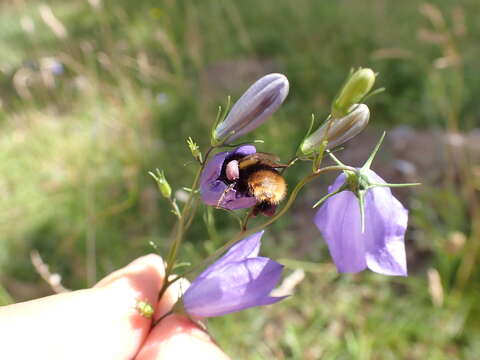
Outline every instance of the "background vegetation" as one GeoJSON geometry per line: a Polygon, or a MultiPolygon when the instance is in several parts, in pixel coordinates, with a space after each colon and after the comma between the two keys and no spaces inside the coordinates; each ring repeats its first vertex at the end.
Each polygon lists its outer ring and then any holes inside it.
{"type": "MultiPolygon", "coordinates": [[[[295,287],[295,295],[275,306],[250,310],[209,321],[210,330],[227,352],[240,359],[477,359],[480,352],[480,272],[476,264],[480,258],[480,168],[479,129],[480,106],[476,96],[480,91],[479,0],[447,1],[327,0],[188,0],[95,0],[47,1],[9,0],[0,6],[0,303],[19,301],[52,293],[31,263],[31,250],[37,250],[52,272],[61,274],[63,286],[74,289],[89,286],[105,274],[154,249],[149,243],[158,243],[158,251],[164,254],[173,220],[147,172],[157,167],[163,168],[181,200],[183,186],[189,186],[194,169],[184,139],[191,135],[204,148],[218,105],[225,103],[227,94],[237,98],[255,78],[272,71],[285,73],[291,81],[291,92],[282,109],[252,136],[266,140],[259,148],[287,159],[306,130],[312,111],[320,119],[328,113],[329,104],[351,66],[369,66],[380,73],[379,84],[388,90],[370,101],[372,128],[353,141],[342,156],[356,166],[362,162],[381,130],[394,128],[375,169],[393,183],[411,177],[424,183],[421,189],[396,193],[411,211],[407,242],[410,274],[409,278],[389,278],[366,272],[355,275],[338,275],[311,220],[313,205],[331,178],[305,191],[290,216],[268,229],[263,252],[276,259],[284,258],[290,273],[306,277],[295,287]]],[[[207,233],[202,216],[193,224],[181,259],[195,262],[227,239],[236,222],[217,211],[216,232],[207,233]]],[[[301,176],[301,170],[288,176],[291,184],[301,176]]]]}

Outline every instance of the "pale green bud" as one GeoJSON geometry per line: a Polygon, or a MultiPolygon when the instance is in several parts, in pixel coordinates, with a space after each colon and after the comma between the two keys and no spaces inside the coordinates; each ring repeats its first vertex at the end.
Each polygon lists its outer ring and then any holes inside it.
{"type": "Polygon", "coordinates": [[[202,154],[200,150],[198,145],[195,143],[191,137],[188,137],[186,141],[187,141],[187,144],[194,158],[200,161],[201,163],[202,159],[202,154]]]}
{"type": "Polygon", "coordinates": [[[323,141],[328,141],[327,149],[334,148],[348,141],[360,133],[368,124],[370,113],[368,106],[364,104],[356,104],[353,106],[354,110],[350,113],[342,118],[332,118],[327,121],[303,141],[300,147],[300,152],[305,155],[313,153],[319,149],[323,141]]]}
{"type": "Polygon", "coordinates": [[[338,94],[332,104],[331,113],[332,117],[336,118],[340,118],[348,114],[353,104],[359,103],[371,90],[375,82],[376,75],[370,68],[360,68],[351,74],[338,94]]]}
{"type": "Polygon", "coordinates": [[[154,309],[152,305],[148,302],[144,301],[138,301],[137,304],[136,308],[139,313],[144,317],[147,318],[152,318],[152,317],[154,313],[154,309]]]}
{"type": "Polygon", "coordinates": [[[172,191],[170,186],[165,176],[163,171],[161,171],[158,169],[156,169],[156,174],[152,173],[154,172],[149,172],[150,175],[154,178],[163,197],[168,198],[172,197],[171,196],[172,191]]]}

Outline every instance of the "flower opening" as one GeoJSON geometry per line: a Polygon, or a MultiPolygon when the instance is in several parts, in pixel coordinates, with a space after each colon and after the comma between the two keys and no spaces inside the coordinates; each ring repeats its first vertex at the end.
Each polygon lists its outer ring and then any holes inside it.
{"type": "Polygon", "coordinates": [[[189,315],[200,317],[211,317],[223,315],[256,306],[272,304],[285,298],[269,296],[271,292],[280,279],[283,265],[265,257],[258,256],[263,231],[247,237],[231,247],[226,254],[205,270],[195,279],[182,297],[184,308],[189,315]]]}
{"type": "MultiPolygon", "coordinates": [[[[339,271],[344,272],[356,273],[367,268],[375,272],[387,275],[407,276],[407,269],[404,239],[408,218],[408,212],[403,206],[392,194],[390,188],[379,186],[366,189],[364,202],[365,210],[364,230],[362,233],[361,216],[358,196],[349,190],[343,191],[326,200],[315,216],[314,221],[321,233],[327,244],[331,255],[339,271]]],[[[384,180],[370,169],[361,170],[363,178],[374,184],[386,184],[384,180]]],[[[345,184],[346,178],[345,174],[341,174],[328,189],[330,194],[345,184]]]]}
{"type": "Polygon", "coordinates": [[[252,154],[256,153],[256,148],[252,145],[243,145],[231,151],[221,152],[215,155],[208,163],[202,173],[200,180],[200,189],[202,200],[206,204],[231,210],[235,210],[245,208],[249,208],[255,206],[257,202],[256,199],[245,192],[239,191],[233,187],[227,185],[227,175],[231,176],[231,170],[227,171],[227,165],[234,160],[252,154]]]}

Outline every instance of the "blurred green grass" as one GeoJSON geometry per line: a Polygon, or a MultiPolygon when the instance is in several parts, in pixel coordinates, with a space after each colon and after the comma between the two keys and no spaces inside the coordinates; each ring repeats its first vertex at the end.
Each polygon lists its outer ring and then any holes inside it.
{"type": "MultiPolygon", "coordinates": [[[[387,128],[402,124],[428,129],[470,130],[478,125],[480,78],[478,69],[480,24],[476,19],[480,6],[477,0],[437,0],[429,7],[417,0],[402,3],[377,0],[362,1],[273,0],[135,1],[49,1],[3,2],[0,8],[0,255],[1,303],[44,295],[45,287],[30,263],[29,252],[36,248],[53,271],[61,274],[66,287],[79,288],[91,285],[100,277],[152,249],[152,240],[164,254],[173,220],[147,172],[160,166],[177,189],[188,185],[194,172],[184,140],[191,135],[204,148],[218,104],[225,104],[227,94],[236,98],[257,77],[272,70],[285,73],[291,81],[291,92],[283,108],[252,136],[266,140],[261,149],[288,157],[307,128],[312,111],[321,119],[328,113],[329,103],[351,66],[369,66],[380,72],[379,85],[387,87],[387,92],[371,100],[372,126],[387,128]],[[61,75],[52,73],[54,63],[63,64],[61,75]]],[[[306,279],[298,286],[295,296],[273,307],[250,310],[209,321],[209,327],[222,346],[237,359],[475,359],[480,349],[479,272],[477,268],[480,221],[476,201],[479,187],[471,184],[468,161],[459,178],[447,179],[441,184],[425,184],[408,206],[412,214],[408,242],[411,277],[396,280],[368,273],[353,276],[337,275],[321,241],[310,241],[301,261],[309,261],[306,279]],[[429,285],[443,288],[443,302],[430,295],[429,285]],[[464,239],[461,247],[452,250],[453,235],[464,239]]],[[[276,259],[294,253],[300,229],[308,237],[319,237],[315,230],[307,230],[298,219],[312,215],[302,208],[315,199],[304,198],[296,209],[297,217],[289,217],[269,229],[263,252],[276,259]]],[[[227,239],[236,223],[228,216],[218,213],[217,234],[208,234],[200,216],[191,229],[181,259],[196,261],[227,239]]],[[[289,174],[291,184],[302,174],[289,174]]]]}

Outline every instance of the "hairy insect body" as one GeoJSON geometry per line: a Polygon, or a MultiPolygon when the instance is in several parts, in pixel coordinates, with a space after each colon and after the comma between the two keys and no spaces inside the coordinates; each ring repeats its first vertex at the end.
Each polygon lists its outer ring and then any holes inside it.
{"type": "Polygon", "coordinates": [[[286,183],[282,176],[274,169],[263,169],[252,173],[247,180],[249,191],[259,202],[267,202],[276,205],[284,199],[287,189],[286,183]]]}
{"type": "Polygon", "coordinates": [[[224,180],[229,186],[226,191],[233,189],[242,193],[246,193],[250,196],[255,197],[257,203],[254,209],[254,214],[262,213],[268,216],[272,216],[275,212],[277,205],[285,198],[287,191],[287,185],[284,179],[275,168],[281,168],[287,166],[277,162],[278,159],[273,154],[261,153],[256,153],[242,158],[230,159],[226,162],[223,173],[224,180]]]}

